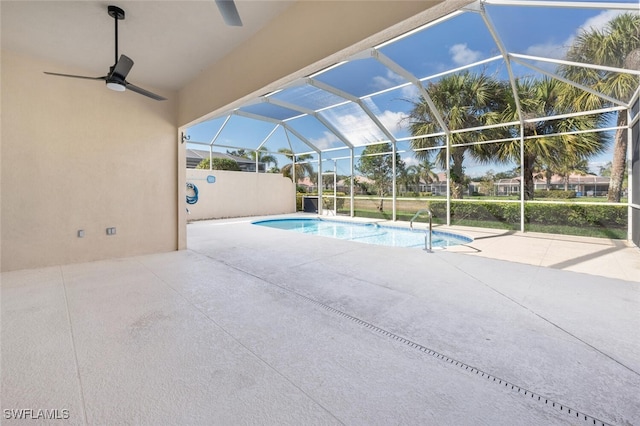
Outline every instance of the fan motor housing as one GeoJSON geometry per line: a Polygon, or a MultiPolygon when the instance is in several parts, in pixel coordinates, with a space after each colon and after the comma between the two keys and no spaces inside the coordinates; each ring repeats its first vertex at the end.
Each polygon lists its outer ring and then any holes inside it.
{"type": "Polygon", "coordinates": [[[119,20],[124,20],[125,18],[125,14],[124,10],[118,7],[113,5],[109,5],[108,8],[108,15],[112,17],[119,20]]]}

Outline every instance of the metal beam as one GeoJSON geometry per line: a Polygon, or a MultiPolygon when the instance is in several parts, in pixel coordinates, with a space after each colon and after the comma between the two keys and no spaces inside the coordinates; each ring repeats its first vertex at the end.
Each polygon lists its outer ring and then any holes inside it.
{"type": "Polygon", "coordinates": [[[419,79],[382,53],[376,50],[373,51],[374,56],[378,61],[391,70],[413,84],[417,88],[424,99],[427,103],[434,117],[444,132],[448,134],[450,130],[443,117],[419,79]]]}
{"type": "Polygon", "coordinates": [[[261,121],[263,121],[280,125],[284,127],[290,131],[300,139],[304,143],[317,153],[321,152],[319,149],[296,131],[292,129],[283,121],[260,115],[254,113],[250,113],[245,111],[235,110],[233,114],[261,121]]]}
{"type": "Polygon", "coordinates": [[[482,4],[493,5],[527,7],[538,7],[561,8],[590,9],[630,10],[633,11],[638,11],[638,5],[633,3],[618,3],[596,2],[585,2],[537,0],[527,0],[523,1],[513,0],[481,0],[482,4]]]}
{"type": "Polygon", "coordinates": [[[541,68],[516,58],[517,57],[513,57],[514,61],[519,63],[524,66],[529,68],[570,85],[592,94],[603,99],[620,106],[627,107],[627,104],[617,99],[611,97],[581,84],[580,84],[551,72],[545,70],[541,68]]]}
{"type": "Polygon", "coordinates": [[[268,102],[273,104],[279,106],[303,113],[312,116],[318,120],[332,133],[343,143],[349,148],[354,147],[343,134],[336,128],[319,114],[315,111],[298,105],[293,104],[288,102],[275,99],[269,99],[268,102]]]}
{"type": "Polygon", "coordinates": [[[313,86],[348,100],[358,105],[367,116],[372,120],[375,125],[391,142],[395,142],[395,138],[379,120],[375,114],[367,107],[361,99],[355,96],[323,82],[309,78],[309,84],[313,86]]]}
{"type": "Polygon", "coordinates": [[[231,114],[229,114],[219,129],[209,143],[211,145],[213,145],[217,139],[224,128],[227,124],[231,117],[231,114]]]}

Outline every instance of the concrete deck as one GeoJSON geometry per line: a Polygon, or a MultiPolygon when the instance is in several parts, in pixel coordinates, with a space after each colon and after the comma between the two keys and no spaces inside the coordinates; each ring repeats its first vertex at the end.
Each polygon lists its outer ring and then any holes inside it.
{"type": "Polygon", "coordinates": [[[188,225],[189,250],[1,274],[1,391],[2,424],[26,424],[13,418],[21,408],[33,418],[46,409],[69,419],[32,421],[27,424],[309,425],[318,424],[376,425],[401,424],[424,425],[547,425],[640,424],[640,250],[615,242],[527,234],[498,236],[492,231],[463,229],[477,239],[467,246],[428,253],[418,249],[386,248],[250,225],[251,218],[201,222],[188,225]]]}

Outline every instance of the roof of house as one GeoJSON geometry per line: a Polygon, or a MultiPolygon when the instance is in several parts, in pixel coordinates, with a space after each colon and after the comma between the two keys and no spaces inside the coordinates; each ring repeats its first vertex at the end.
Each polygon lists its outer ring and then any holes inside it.
{"type": "MultiPolygon", "coordinates": [[[[203,160],[209,158],[210,154],[209,150],[204,150],[186,149],[186,155],[187,167],[194,168],[203,160]]],[[[225,153],[217,152],[213,151],[211,154],[212,158],[222,158],[231,159],[235,161],[239,164],[255,164],[254,160],[225,153]]]]}

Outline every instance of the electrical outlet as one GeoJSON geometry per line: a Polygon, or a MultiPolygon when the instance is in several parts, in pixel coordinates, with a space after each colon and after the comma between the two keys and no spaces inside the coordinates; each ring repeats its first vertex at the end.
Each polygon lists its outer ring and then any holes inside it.
{"type": "Polygon", "coordinates": [[[115,235],[116,233],[116,228],[114,227],[109,227],[111,228],[106,228],[106,234],[109,235],[115,235]]]}

